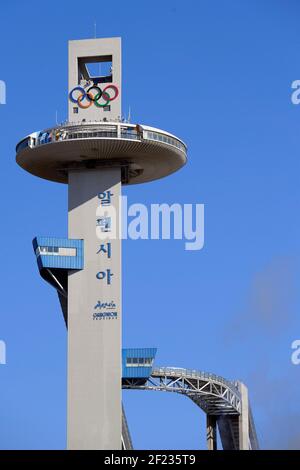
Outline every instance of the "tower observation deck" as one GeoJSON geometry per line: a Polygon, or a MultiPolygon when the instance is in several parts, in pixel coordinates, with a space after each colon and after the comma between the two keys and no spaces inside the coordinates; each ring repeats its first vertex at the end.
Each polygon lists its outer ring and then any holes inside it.
{"type": "MultiPolygon", "coordinates": [[[[120,200],[122,184],[146,183],[169,175],[178,170],[186,163],[187,149],[184,141],[168,132],[148,125],[128,123],[122,118],[121,45],[121,38],[108,38],[69,41],[69,50],[68,122],[30,133],[16,145],[16,161],[23,169],[36,176],[52,181],[68,184],[68,238],[36,237],[33,243],[41,276],[57,290],[64,317],[68,328],[68,362],[67,449],[120,449],[131,445],[126,419],[122,407],[121,393],[123,388],[145,388],[150,378],[141,384],[127,377],[122,382],[122,347],[121,343],[122,309],[120,200]]],[[[226,387],[219,392],[229,395],[232,402],[228,409],[234,414],[231,423],[241,414],[242,401],[237,399],[238,393],[226,387]]],[[[156,381],[157,389],[164,389],[160,383],[166,384],[173,372],[152,370],[152,380],[156,381]]],[[[191,379],[182,373],[176,382],[184,384],[191,379]]],[[[205,401],[200,390],[199,395],[200,404],[213,403],[214,392],[210,401],[205,401]]],[[[241,447],[247,448],[247,437],[244,432],[241,447]]],[[[214,433],[215,426],[214,421],[210,426],[214,433]]],[[[221,406],[225,401],[218,396],[221,406]]],[[[203,384],[197,376],[198,384],[203,384]]]]}
{"type": "Polygon", "coordinates": [[[96,169],[103,169],[109,167],[120,167],[122,184],[132,184],[148,182],[168,175],[176,171],[186,163],[186,146],[181,140],[169,133],[152,127],[115,121],[116,122],[86,122],[80,123],[69,123],[30,134],[17,145],[17,161],[20,166],[34,175],[53,181],[67,184],[69,172],[73,170],[96,169]]]}
{"type": "Polygon", "coordinates": [[[20,166],[34,175],[56,182],[69,183],[69,172],[89,169],[120,168],[122,184],[143,183],[167,176],[179,169],[186,163],[186,146],[182,140],[166,131],[148,126],[123,122],[121,107],[121,42],[120,38],[69,41],[69,118],[66,124],[35,132],[25,137],[17,146],[17,161],[20,166]]]}

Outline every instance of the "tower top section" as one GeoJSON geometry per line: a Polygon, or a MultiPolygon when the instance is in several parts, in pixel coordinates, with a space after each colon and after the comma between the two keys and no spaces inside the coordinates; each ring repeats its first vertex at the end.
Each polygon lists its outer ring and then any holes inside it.
{"type": "Polygon", "coordinates": [[[121,120],[121,38],[116,37],[113,38],[78,40],[69,41],[69,88],[68,99],[69,103],[68,114],[69,122],[112,121],[121,120]]]}
{"type": "Polygon", "coordinates": [[[19,142],[16,149],[17,154],[16,159],[20,166],[34,175],[56,182],[68,183],[70,171],[103,167],[120,167],[122,184],[132,184],[148,182],[168,175],[178,170],[187,162],[187,148],[183,141],[166,131],[147,125],[130,123],[122,118],[121,109],[121,38],[107,38],[101,39],[75,40],[69,42],[69,88],[68,92],[69,108],[67,121],[49,128],[39,130],[28,135],[19,142]]]}

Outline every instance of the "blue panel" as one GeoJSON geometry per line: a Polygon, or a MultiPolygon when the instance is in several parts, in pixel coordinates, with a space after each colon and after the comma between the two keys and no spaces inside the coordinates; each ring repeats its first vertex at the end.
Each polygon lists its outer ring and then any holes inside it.
{"type": "Polygon", "coordinates": [[[70,239],[50,237],[36,237],[33,241],[33,246],[35,253],[38,247],[76,248],[76,256],[69,256],[45,254],[40,254],[36,255],[39,269],[48,268],[64,269],[68,270],[72,269],[77,270],[84,268],[84,253],[83,240],[70,239]]]}
{"type": "Polygon", "coordinates": [[[147,378],[152,374],[153,365],[145,366],[147,365],[140,366],[136,366],[132,365],[128,367],[126,366],[127,362],[127,358],[135,358],[140,359],[138,358],[150,359],[154,361],[157,350],[157,348],[133,348],[129,349],[122,349],[122,365],[123,375],[122,373],[123,378],[147,378]]]}

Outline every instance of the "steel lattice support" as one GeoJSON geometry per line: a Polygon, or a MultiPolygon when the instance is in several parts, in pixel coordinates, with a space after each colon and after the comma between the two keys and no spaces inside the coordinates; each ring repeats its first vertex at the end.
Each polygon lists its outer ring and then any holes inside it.
{"type": "Polygon", "coordinates": [[[123,379],[123,389],[130,389],[160,391],[179,393],[188,397],[207,414],[207,442],[209,450],[216,450],[217,446],[217,427],[219,430],[220,436],[224,450],[229,449],[233,450],[244,449],[258,449],[258,442],[254,423],[248,398],[247,389],[244,384],[230,382],[219,376],[196,371],[190,371],[185,369],[167,368],[155,368],[149,378],[141,382],[141,379],[131,378],[123,379]]]}

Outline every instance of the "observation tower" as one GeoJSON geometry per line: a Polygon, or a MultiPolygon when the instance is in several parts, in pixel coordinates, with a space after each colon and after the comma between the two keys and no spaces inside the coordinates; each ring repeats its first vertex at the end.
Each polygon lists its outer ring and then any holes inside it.
{"type": "Polygon", "coordinates": [[[168,175],[180,169],[186,162],[187,150],[183,141],[166,131],[145,125],[128,123],[122,119],[121,42],[121,38],[69,41],[68,122],[29,134],[17,146],[17,163],[25,170],[36,176],[55,182],[68,184],[68,238],[36,237],[33,243],[41,276],[56,289],[68,328],[68,405],[67,432],[69,449],[121,449],[122,419],[121,391],[122,385],[121,323],[122,319],[121,274],[120,196],[122,184],[145,183],[168,175]]]}

